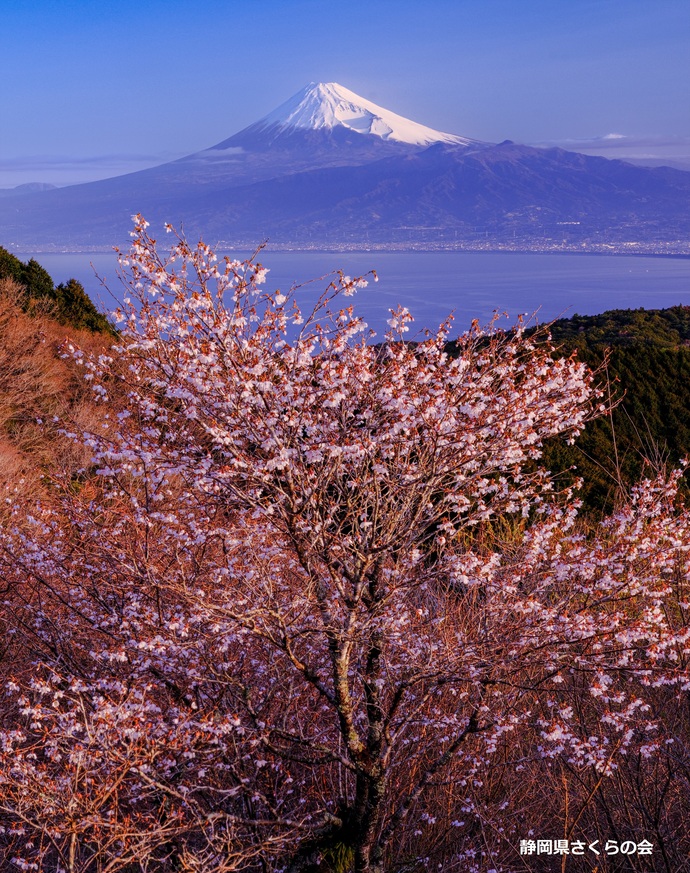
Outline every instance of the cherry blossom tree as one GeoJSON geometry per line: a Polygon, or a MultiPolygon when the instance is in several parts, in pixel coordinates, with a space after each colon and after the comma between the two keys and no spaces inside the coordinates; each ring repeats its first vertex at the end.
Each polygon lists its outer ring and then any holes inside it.
{"type": "Polygon", "coordinates": [[[676,505],[677,479],[645,483],[615,517],[587,536],[579,525],[573,492],[558,493],[539,461],[545,438],[573,439],[598,408],[591,374],[575,358],[557,358],[547,339],[475,325],[448,350],[450,321],[414,344],[404,341],[412,318],[403,307],[392,312],[384,342],[373,344],[361,319],[343,301],[366,283],[337,273],[311,314],[301,312],[296,292],[263,291],[267,272],[257,261],[218,260],[209,247],[176,237],[169,253],[162,254],[138,217],[131,251],[120,259],[133,299],[119,315],[122,334],[110,353],[93,357],[73,350],[103,407],[103,428],[74,436],[90,446],[94,467],[79,488],[69,484],[29,512],[18,502],[3,537],[8,624],[20,635],[31,670],[13,676],[0,760],[0,807],[7,818],[7,857],[20,867],[50,863],[66,870],[308,870],[313,868],[374,873],[423,867],[434,855],[450,870],[508,870],[517,847],[509,791],[486,787],[493,773],[558,760],[608,776],[628,751],[651,756],[664,738],[647,700],[650,689],[688,690],[688,515],[676,505]]]}

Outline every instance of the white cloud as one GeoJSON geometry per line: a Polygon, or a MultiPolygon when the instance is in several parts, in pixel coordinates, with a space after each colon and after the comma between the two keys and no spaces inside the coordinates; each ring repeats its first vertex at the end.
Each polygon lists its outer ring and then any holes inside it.
{"type": "Polygon", "coordinates": [[[590,155],[597,155],[613,159],[618,159],[653,166],[667,165],[690,171],[690,137],[670,136],[639,137],[634,135],[613,132],[588,138],[558,140],[530,143],[531,145],[541,147],[557,147],[590,155]]]}
{"type": "Polygon", "coordinates": [[[21,184],[33,182],[43,182],[61,186],[97,180],[133,172],[151,167],[181,157],[181,153],[141,154],[131,153],[82,156],[48,155],[38,155],[15,157],[0,157],[0,188],[11,188],[21,184]]]}

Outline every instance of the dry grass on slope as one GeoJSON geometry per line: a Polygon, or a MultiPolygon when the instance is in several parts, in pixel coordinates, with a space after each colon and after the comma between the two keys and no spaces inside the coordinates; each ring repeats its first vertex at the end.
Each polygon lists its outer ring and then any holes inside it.
{"type": "Polygon", "coordinates": [[[41,480],[49,472],[69,475],[81,467],[85,460],[82,450],[60,432],[67,422],[85,428],[95,425],[100,416],[76,365],[62,350],[67,340],[72,340],[83,349],[95,351],[106,347],[110,338],[58,324],[51,316],[49,307],[36,304],[27,312],[23,288],[11,279],[0,279],[0,489],[11,488],[27,494],[41,487],[41,480]]]}

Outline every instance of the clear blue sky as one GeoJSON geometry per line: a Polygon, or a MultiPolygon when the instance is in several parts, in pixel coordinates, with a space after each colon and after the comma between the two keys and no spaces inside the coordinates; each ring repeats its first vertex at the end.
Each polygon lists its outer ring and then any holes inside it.
{"type": "Polygon", "coordinates": [[[649,149],[672,143],[682,151],[690,140],[690,2],[686,0],[367,0],[247,0],[103,2],[97,0],[0,0],[2,47],[0,54],[0,187],[33,180],[66,182],[111,175],[205,148],[225,138],[270,111],[309,81],[335,81],[397,112],[439,129],[491,141],[568,142],[618,133],[649,149]]]}

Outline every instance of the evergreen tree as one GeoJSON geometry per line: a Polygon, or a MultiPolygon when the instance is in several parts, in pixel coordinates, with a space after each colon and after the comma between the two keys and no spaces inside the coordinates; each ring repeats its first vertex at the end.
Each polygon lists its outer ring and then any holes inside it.
{"type": "Polygon", "coordinates": [[[0,247],[0,278],[11,278],[25,289],[26,297],[23,304],[24,309],[29,312],[38,300],[52,304],[52,315],[59,323],[79,329],[85,329],[95,332],[114,332],[106,317],[98,311],[86,293],[81,283],[73,278],[56,286],[48,272],[32,257],[26,264],[4,248],[0,247]]]}
{"type": "Polygon", "coordinates": [[[77,328],[83,328],[96,332],[112,332],[112,328],[104,315],[99,313],[85,291],[82,284],[72,277],[65,283],[59,284],[55,289],[55,294],[60,320],[77,328]]]}

